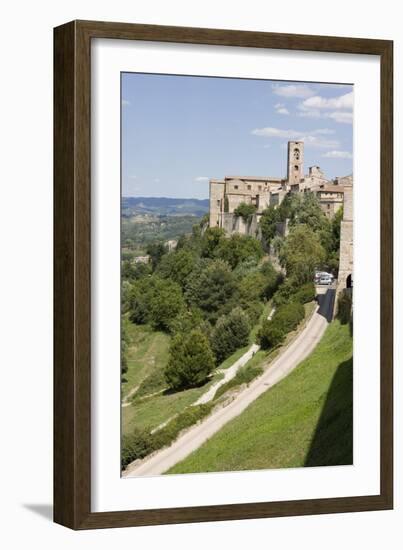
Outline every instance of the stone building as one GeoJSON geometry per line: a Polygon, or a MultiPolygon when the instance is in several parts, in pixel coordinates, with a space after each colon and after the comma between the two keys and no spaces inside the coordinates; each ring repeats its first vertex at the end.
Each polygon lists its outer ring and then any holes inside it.
{"type": "Polygon", "coordinates": [[[324,175],[319,166],[309,167],[308,173],[304,176],[304,141],[289,141],[287,152],[287,178],[268,176],[263,177],[249,176],[227,176],[222,179],[210,179],[210,200],[209,223],[210,227],[220,227],[230,234],[235,232],[255,236],[259,230],[259,220],[263,211],[269,206],[275,206],[280,205],[287,193],[314,192],[317,196],[323,211],[330,219],[343,204],[344,184],[352,184],[352,176],[330,180],[324,175]],[[235,210],[242,203],[251,204],[256,207],[256,214],[246,223],[234,214],[235,210]]]}
{"type": "Polygon", "coordinates": [[[344,195],[343,218],[341,222],[340,233],[340,246],[339,269],[338,279],[336,293],[336,297],[344,288],[352,289],[353,285],[353,190],[352,181],[344,183],[344,195]]]}

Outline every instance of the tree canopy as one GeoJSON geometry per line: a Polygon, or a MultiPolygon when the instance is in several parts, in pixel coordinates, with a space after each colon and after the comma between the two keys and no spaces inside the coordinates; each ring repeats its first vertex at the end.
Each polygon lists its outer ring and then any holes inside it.
{"type": "Polygon", "coordinates": [[[135,282],[132,286],[129,315],[130,320],[137,324],[151,323],[154,328],[169,331],[171,322],[183,309],[185,305],[181,289],[179,285],[170,279],[163,279],[154,275],[135,282]]]}
{"type": "Polygon", "coordinates": [[[300,284],[313,280],[315,268],[319,268],[325,259],[325,251],[320,242],[318,235],[307,225],[297,225],[291,229],[280,252],[280,262],[285,268],[287,273],[287,277],[291,277],[300,284]]]}
{"type": "Polygon", "coordinates": [[[233,309],[230,313],[219,318],[216,324],[211,337],[211,344],[215,355],[219,363],[232,354],[235,350],[248,344],[249,340],[250,325],[248,315],[239,307],[233,309]]]}
{"type": "Polygon", "coordinates": [[[242,217],[245,223],[248,223],[257,210],[255,205],[248,203],[242,202],[235,208],[234,213],[234,215],[238,217],[242,217]]]}
{"type": "Polygon", "coordinates": [[[229,301],[233,298],[236,290],[236,282],[230,267],[225,261],[218,260],[212,261],[202,261],[198,265],[191,273],[186,282],[185,296],[189,305],[197,307],[202,311],[207,319],[214,322],[218,317],[223,307],[228,306],[229,301]]]}
{"type": "Polygon", "coordinates": [[[168,363],[165,369],[164,374],[169,387],[176,390],[198,386],[207,380],[215,365],[214,356],[209,344],[207,337],[199,330],[195,329],[188,333],[176,335],[173,339],[171,344],[168,363]]]}

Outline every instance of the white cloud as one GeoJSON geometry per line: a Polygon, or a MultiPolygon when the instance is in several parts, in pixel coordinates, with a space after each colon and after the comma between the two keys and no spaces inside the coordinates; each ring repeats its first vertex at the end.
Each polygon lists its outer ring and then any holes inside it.
{"type": "Polygon", "coordinates": [[[300,138],[301,141],[304,141],[305,145],[309,147],[309,146],[317,148],[331,148],[339,146],[339,141],[325,138],[318,136],[311,135],[307,135],[300,138]]]}
{"type": "Polygon", "coordinates": [[[125,99],[122,99],[122,106],[127,106],[131,105],[130,101],[125,99]]]}
{"type": "Polygon", "coordinates": [[[309,147],[324,148],[336,148],[340,145],[337,139],[330,139],[322,136],[332,135],[334,131],[326,128],[309,131],[304,131],[289,129],[282,129],[271,127],[266,127],[264,128],[259,128],[252,130],[252,134],[257,136],[284,139],[297,139],[305,142],[305,145],[309,147]]]}
{"type": "Polygon", "coordinates": [[[316,95],[305,100],[298,105],[299,112],[299,116],[313,118],[328,118],[340,123],[351,124],[353,121],[353,116],[352,112],[353,106],[353,92],[348,93],[337,97],[330,98],[326,98],[316,95]]]}
{"type": "Polygon", "coordinates": [[[310,87],[305,84],[298,84],[280,85],[276,84],[272,86],[274,94],[284,97],[291,98],[307,98],[313,96],[315,93],[310,87]]]}
{"type": "Polygon", "coordinates": [[[342,159],[349,159],[353,158],[353,156],[349,151],[332,150],[333,151],[329,151],[322,155],[323,158],[342,159]]]}
{"type": "Polygon", "coordinates": [[[352,112],[342,111],[334,111],[336,112],[328,113],[325,118],[329,118],[334,120],[339,123],[341,123],[352,124],[353,120],[353,114],[352,112]]]}
{"type": "Polygon", "coordinates": [[[198,182],[202,182],[209,181],[209,177],[205,176],[199,176],[195,178],[195,181],[198,182]]]}
{"type": "Polygon", "coordinates": [[[288,109],[285,107],[284,103],[278,103],[274,105],[276,112],[279,114],[285,115],[289,115],[290,114],[288,109]]]}
{"type": "Polygon", "coordinates": [[[316,95],[305,100],[301,103],[300,108],[302,110],[351,110],[353,107],[353,91],[338,97],[330,98],[325,98],[321,96],[316,95]]]}
{"type": "Polygon", "coordinates": [[[352,124],[353,120],[353,113],[348,111],[344,111],[322,112],[318,110],[308,110],[304,111],[300,111],[298,114],[299,117],[314,118],[331,119],[339,123],[352,124]]]}

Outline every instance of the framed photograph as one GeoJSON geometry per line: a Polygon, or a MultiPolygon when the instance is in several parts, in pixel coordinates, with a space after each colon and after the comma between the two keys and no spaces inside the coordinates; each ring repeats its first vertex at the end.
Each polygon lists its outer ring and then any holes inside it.
{"type": "Polygon", "coordinates": [[[393,505],[393,341],[392,217],[393,185],[393,42],[380,40],[82,21],[74,21],[56,28],[54,35],[54,521],[74,529],[85,529],[391,509],[393,505]]]}

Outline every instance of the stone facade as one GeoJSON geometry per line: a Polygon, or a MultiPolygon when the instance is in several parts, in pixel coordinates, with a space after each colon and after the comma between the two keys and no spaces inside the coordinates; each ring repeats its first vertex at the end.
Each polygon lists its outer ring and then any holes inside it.
{"type": "Polygon", "coordinates": [[[288,145],[287,160],[287,177],[227,176],[223,179],[210,179],[210,202],[209,223],[210,227],[222,227],[230,234],[236,232],[255,236],[261,214],[269,206],[278,206],[288,193],[312,192],[316,194],[323,212],[331,219],[343,204],[344,190],[344,185],[352,185],[352,176],[328,180],[318,165],[309,167],[308,174],[304,175],[304,141],[290,141],[288,145]],[[245,224],[236,217],[233,211],[242,203],[251,204],[256,207],[256,212],[250,224],[245,224]]]}
{"type": "Polygon", "coordinates": [[[339,269],[337,288],[336,293],[336,297],[344,288],[353,288],[353,190],[352,181],[350,182],[345,182],[344,189],[344,200],[343,219],[341,223],[340,234],[340,246],[339,269]]]}

